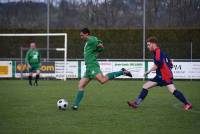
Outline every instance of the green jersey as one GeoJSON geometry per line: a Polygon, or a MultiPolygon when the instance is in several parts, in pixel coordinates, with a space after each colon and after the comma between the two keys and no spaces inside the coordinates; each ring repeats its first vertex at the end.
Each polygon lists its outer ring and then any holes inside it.
{"type": "Polygon", "coordinates": [[[36,49],[29,49],[27,53],[26,54],[26,58],[25,56],[26,63],[30,64],[31,65],[36,64],[40,64],[40,60],[41,56],[39,51],[36,49]]]}
{"type": "Polygon", "coordinates": [[[86,41],[84,48],[84,53],[85,65],[89,65],[98,64],[97,59],[97,53],[98,53],[100,52],[98,48],[98,45],[103,42],[100,40],[98,40],[98,38],[93,36],[89,36],[87,40],[86,41]]]}

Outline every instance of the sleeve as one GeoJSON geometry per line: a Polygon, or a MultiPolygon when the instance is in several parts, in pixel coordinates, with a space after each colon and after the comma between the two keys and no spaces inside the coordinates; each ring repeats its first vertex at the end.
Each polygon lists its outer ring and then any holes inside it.
{"type": "Polygon", "coordinates": [[[87,44],[91,46],[92,45],[97,45],[97,40],[95,40],[95,39],[90,37],[87,42],[87,44]]]}
{"type": "Polygon", "coordinates": [[[169,66],[172,70],[173,67],[173,63],[171,59],[170,58],[169,66]]]}
{"type": "Polygon", "coordinates": [[[30,51],[28,50],[25,57],[25,63],[28,64],[29,64],[29,55],[30,51]]]}
{"type": "Polygon", "coordinates": [[[38,59],[39,65],[41,62],[41,55],[40,51],[38,51],[39,54],[38,59]]]}
{"type": "Polygon", "coordinates": [[[158,67],[162,66],[163,62],[163,57],[159,48],[158,50],[156,50],[154,58],[154,62],[158,67]]]}
{"type": "Polygon", "coordinates": [[[173,63],[171,59],[170,59],[168,55],[166,55],[166,59],[167,61],[166,62],[168,66],[168,67],[172,69],[173,67],[173,63]]]}
{"type": "Polygon", "coordinates": [[[102,52],[104,50],[104,46],[102,41],[100,40],[98,40],[98,43],[96,51],[98,52],[102,52]]]}
{"type": "Polygon", "coordinates": [[[98,39],[98,44],[103,44],[103,41],[99,40],[98,39]]]}

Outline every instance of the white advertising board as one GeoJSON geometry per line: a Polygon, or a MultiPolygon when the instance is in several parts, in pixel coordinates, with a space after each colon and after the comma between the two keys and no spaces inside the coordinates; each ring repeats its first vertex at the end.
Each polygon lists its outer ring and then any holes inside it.
{"type": "MultiPolygon", "coordinates": [[[[172,70],[174,79],[200,79],[200,62],[173,62],[173,66],[172,70]]],[[[148,77],[149,78],[153,78],[155,76],[155,72],[153,72],[149,74],[148,77]]],[[[152,67],[153,63],[154,62],[148,62],[148,70],[152,67]]]]}
{"type": "MultiPolygon", "coordinates": [[[[51,61],[52,62],[41,62],[40,73],[40,77],[43,78],[47,77],[50,78],[48,77],[54,78],[55,76],[55,63],[51,61]]],[[[21,77],[23,78],[28,77],[29,74],[28,71],[29,73],[28,69],[29,70],[27,65],[28,64],[22,63],[19,61],[16,62],[15,73],[15,78],[21,78],[21,77]]],[[[35,74],[32,75],[35,77],[35,74]]]]}
{"type": "Polygon", "coordinates": [[[200,79],[200,62],[174,62],[173,65],[173,70],[172,68],[173,74],[175,79],[200,79]]]}
{"type": "MultiPolygon", "coordinates": [[[[133,74],[133,78],[139,79],[143,79],[145,77],[143,76],[145,69],[145,62],[140,62],[134,61],[136,62],[124,61],[100,61],[99,63],[102,71],[104,75],[108,73],[115,72],[121,70],[121,68],[125,68],[129,70],[133,74]]],[[[200,62],[173,62],[173,67],[172,71],[173,73],[174,79],[200,79],[200,62]]],[[[59,79],[63,79],[64,77],[64,62],[62,61],[54,61],[56,62],[43,63],[42,61],[42,65],[40,69],[41,71],[41,77],[55,77],[59,79]]],[[[81,61],[81,71],[79,75],[79,70],[78,61],[67,61],[67,73],[66,71],[67,78],[78,78],[79,76],[83,77],[85,70],[85,65],[84,61],[81,61]]],[[[12,61],[0,61],[0,78],[10,78],[13,76],[12,73],[12,61]]],[[[23,73],[22,76],[25,77],[28,75],[27,68],[25,64],[21,64],[20,62],[16,62],[15,75],[16,79],[21,77],[21,73],[23,73]]],[[[154,72],[151,72],[148,76],[148,78],[152,78],[156,75],[154,70],[154,72]]],[[[152,67],[153,63],[154,62],[148,62],[148,70],[152,67]]],[[[121,76],[117,78],[130,78],[125,76],[121,76]]]]}
{"type": "MultiPolygon", "coordinates": [[[[104,75],[108,73],[119,71],[120,71],[122,67],[123,68],[128,69],[132,73],[134,78],[143,78],[144,70],[144,62],[127,62],[123,61],[125,62],[115,61],[101,61],[99,62],[101,70],[102,71],[104,75]]],[[[81,77],[83,77],[86,67],[85,69],[85,64],[82,60],[81,65],[81,77]]],[[[120,78],[130,78],[126,76],[119,76],[121,77],[117,77],[120,78]]]]}
{"type": "MultiPolygon", "coordinates": [[[[120,68],[124,68],[128,70],[132,73],[134,79],[135,78],[143,78],[144,70],[144,62],[124,62],[126,61],[122,62],[115,62],[114,60],[113,65],[113,70],[111,71],[118,71],[122,69],[120,68]]],[[[126,76],[119,76],[121,77],[117,77],[120,78],[130,78],[126,76]]]]}
{"type": "Polygon", "coordinates": [[[200,79],[200,62],[192,62],[191,70],[190,74],[191,73],[192,80],[193,79],[200,79]]]}
{"type": "MultiPolygon", "coordinates": [[[[78,78],[78,62],[76,61],[67,61],[66,68],[67,66],[66,74],[68,79],[69,78],[78,78]]],[[[61,79],[65,78],[64,77],[64,61],[55,61],[55,74],[56,78],[61,79]]]]}
{"type": "MultiPolygon", "coordinates": [[[[113,68],[112,70],[112,62],[110,61],[101,61],[99,62],[100,68],[101,70],[104,75],[108,73],[112,72],[113,68]]],[[[81,77],[83,77],[86,70],[85,62],[83,61],[81,61],[81,77]]]]}

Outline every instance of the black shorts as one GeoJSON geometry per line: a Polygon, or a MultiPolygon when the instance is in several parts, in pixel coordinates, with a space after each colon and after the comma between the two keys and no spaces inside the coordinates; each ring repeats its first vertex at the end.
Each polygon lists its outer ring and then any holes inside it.
{"type": "Polygon", "coordinates": [[[168,86],[167,85],[173,84],[173,79],[172,77],[169,81],[168,79],[167,81],[162,79],[162,76],[160,76],[156,75],[154,78],[149,80],[150,81],[158,83],[157,84],[157,86],[162,86],[160,87],[164,86],[168,86]]]}

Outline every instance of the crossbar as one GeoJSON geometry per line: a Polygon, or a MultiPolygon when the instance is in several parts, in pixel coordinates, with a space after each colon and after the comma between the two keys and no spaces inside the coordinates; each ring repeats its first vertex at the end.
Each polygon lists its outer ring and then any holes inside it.
{"type": "Polygon", "coordinates": [[[11,33],[13,34],[7,33],[2,33],[4,34],[0,34],[0,36],[65,36],[68,34],[64,33],[13,33],[15,34],[11,33]]]}

